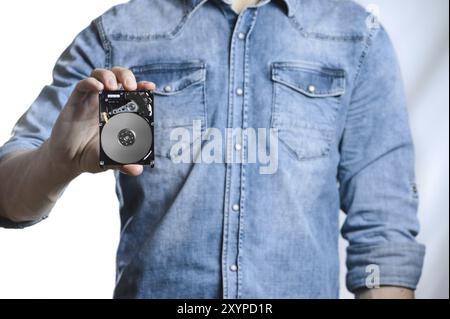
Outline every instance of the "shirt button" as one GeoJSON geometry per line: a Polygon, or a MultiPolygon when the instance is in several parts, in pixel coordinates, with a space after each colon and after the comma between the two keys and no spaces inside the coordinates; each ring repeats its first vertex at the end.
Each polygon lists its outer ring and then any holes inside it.
{"type": "Polygon", "coordinates": [[[230,267],[230,271],[235,272],[237,271],[238,267],[235,265],[231,265],[230,267]]]}
{"type": "Polygon", "coordinates": [[[240,206],[238,204],[234,204],[232,207],[233,211],[238,212],[240,210],[240,206]]]}
{"type": "Polygon", "coordinates": [[[241,40],[244,40],[245,38],[245,34],[241,32],[238,34],[238,38],[241,40]]]}
{"type": "Polygon", "coordinates": [[[308,88],[308,90],[310,93],[314,93],[316,91],[316,87],[313,85],[309,85],[308,88]]]}
{"type": "Polygon", "coordinates": [[[167,93],[171,92],[172,91],[172,87],[169,85],[168,85],[164,87],[164,91],[167,93]]]}
{"type": "Polygon", "coordinates": [[[242,145],[241,144],[237,144],[236,143],[235,148],[237,151],[241,151],[242,149],[242,145]]]}
{"type": "Polygon", "coordinates": [[[242,88],[238,88],[236,91],[236,93],[238,96],[242,96],[244,92],[242,88]]]}

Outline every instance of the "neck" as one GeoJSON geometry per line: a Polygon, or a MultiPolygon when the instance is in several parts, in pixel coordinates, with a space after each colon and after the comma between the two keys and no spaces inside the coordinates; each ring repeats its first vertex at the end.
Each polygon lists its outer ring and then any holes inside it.
{"type": "Polygon", "coordinates": [[[258,0],[233,0],[232,3],[232,8],[235,12],[239,14],[240,13],[248,7],[252,5],[254,5],[260,1],[258,0]]]}

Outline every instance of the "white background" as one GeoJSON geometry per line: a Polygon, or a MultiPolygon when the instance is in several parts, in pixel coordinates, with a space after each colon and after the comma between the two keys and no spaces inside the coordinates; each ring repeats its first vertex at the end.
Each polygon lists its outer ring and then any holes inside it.
{"type": "MultiPolygon", "coordinates": [[[[449,298],[449,204],[448,200],[449,134],[448,58],[449,52],[448,35],[448,0],[360,0],[362,4],[376,3],[380,9],[381,19],[389,31],[397,48],[404,74],[406,88],[410,104],[411,122],[417,150],[418,181],[421,192],[420,218],[422,223],[422,231],[419,240],[427,245],[427,254],[424,272],[417,294],[418,298],[449,298]]],[[[114,287],[115,253],[119,236],[118,206],[114,191],[114,179],[111,172],[96,176],[84,175],[71,184],[47,221],[22,231],[0,229],[0,298],[110,298],[114,287]]],[[[39,93],[43,85],[50,83],[53,65],[60,54],[76,35],[96,17],[113,5],[122,2],[118,0],[89,0],[67,1],[42,0],[36,1],[14,0],[0,4],[0,33],[1,45],[0,56],[2,97],[0,107],[0,144],[6,141],[15,122],[39,93]]],[[[351,297],[342,284],[342,298],[351,297]]],[[[345,258],[344,241],[341,245],[341,260],[345,258]]],[[[342,261],[342,280],[345,273],[345,267],[342,261]]]]}

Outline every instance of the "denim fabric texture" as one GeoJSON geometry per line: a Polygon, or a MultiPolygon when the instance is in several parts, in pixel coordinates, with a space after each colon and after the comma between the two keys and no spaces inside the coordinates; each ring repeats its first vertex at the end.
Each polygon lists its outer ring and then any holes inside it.
{"type": "MultiPolygon", "coordinates": [[[[231,10],[229,1],[211,0],[134,0],[109,10],[78,35],[56,63],[52,84],[47,86],[15,126],[12,137],[0,150],[0,158],[14,151],[37,148],[49,137],[53,124],[77,82],[89,76],[94,68],[129,67],[138,79],[155,82],[155,139],[156,167],[145,169],[139,178],[116,173],[117,195],[120,202],[121,236],[117,254],[116,298],[337,298],[339,289],[339,210],[347,214],[341,233],[349,242],[347,261],[347,286],[352,291],[365,287],[372,265],[377,266],[380,285],[415,288],[420,277],[425,248],[414,240],[420,228],[416,217],[418,201],[414,172],[414,154],[400,70],[393,47],[386,32],[365,9],[350,1],[314,0],[263,0],[238,15],[231,10]],[[200,123],[201,130],[235,128],[273,128],[279,133],[278,168],[274,174],[261,174],[257,163],[175,163],[169,136],[172,129],[183,127],[191,133],[193,120],[200,123]]],[[[22,228],[38,222],[14,223],[4,220],[0,224],[8,228],[22,228]]],[[[242,153],[248,151],[244,138],[242,153]]]]}

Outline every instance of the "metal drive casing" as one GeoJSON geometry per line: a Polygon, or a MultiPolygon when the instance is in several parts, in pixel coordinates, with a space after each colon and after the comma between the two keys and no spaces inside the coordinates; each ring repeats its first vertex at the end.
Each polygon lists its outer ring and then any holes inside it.
{"type": "Polygon", "coordinates": [[[138,91],[103,91],[99,93],[99,139],[100,143],[99,166],[125,165],[128,164],[154,165],[154,97],[152,92],[147,90],[140,90],[138,91]]]}

